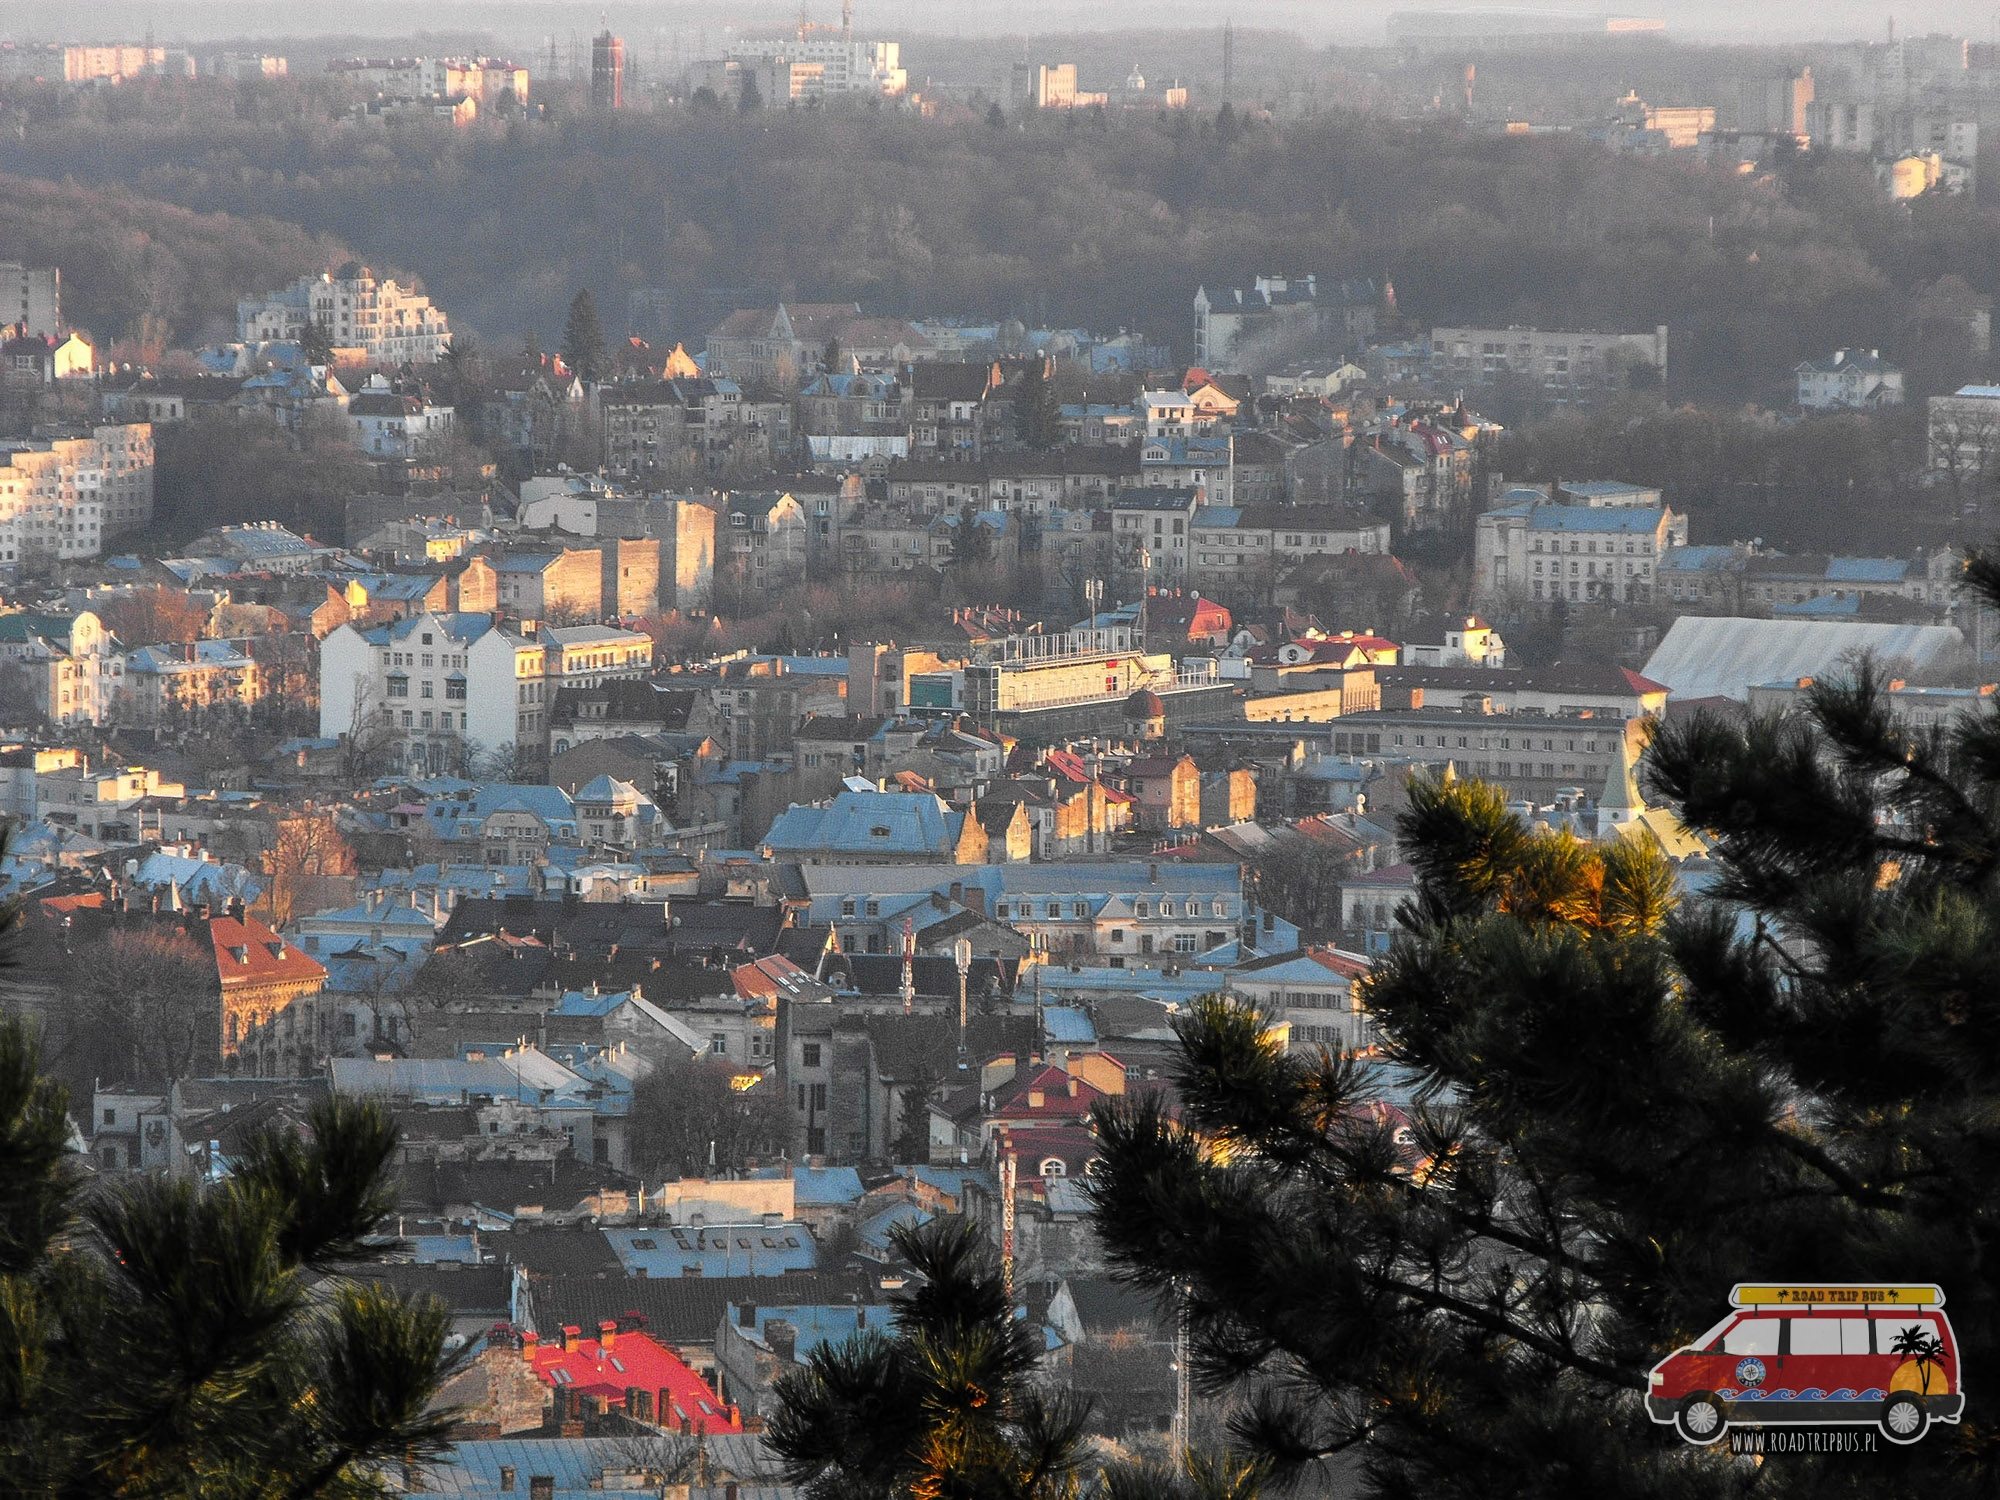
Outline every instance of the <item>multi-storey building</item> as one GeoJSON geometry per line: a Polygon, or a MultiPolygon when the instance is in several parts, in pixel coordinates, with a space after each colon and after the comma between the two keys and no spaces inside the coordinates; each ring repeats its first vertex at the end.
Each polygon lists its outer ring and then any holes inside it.
{"type": "Polygon", "coordinates": [[[1233,506],[1212,504],[1196,507],[1190,517],[1187,581],[1220,592],[1268,591],[1281,571],[1309,558],[1355,553],[1386,556],[1390,550],[1390,524],[1360,507],[1263,505],[1233,506]]]}
{"type": "Polygon", "coordinates": [[[361,362],[390,365],[434,363],[451,338],[447,316],[426,295],[386,278],[378,280],[370,268],[350,261],[332,272],[306,277],[268,296],[239,301],[237,311],[238,337],[247,343],[275,340],[298,341],[312,322],[323,326],[335,350],[356,350],[361,362]]]}
{"type": "Polygon", "coordinates": [[[342,624],[322,641],[320,669],[321,735],[346,740],[359,757],[377,756],[420,775],[462,767],[478,753],[507,757],[532,751],[542,743],[543,715],[551,695],[545,687],[546,648],[536,636],[498,627],[491,615],[426,613],[366,630],[342,624]]]}
{"type": "Polygon", "coordinates": [[[61,328],[61,271],[56,268],[33,268],[18,262],[0,261],[0,326],[22,325],[28,335],[55,336],[61,328]]]}
{"type": "MultiPolygon", "coordinates": [[[[1652,599],[1659,560],[1670,547],[1687,545],[1688,519],[1660,503],[1629,503],[1622,488],[1615,498],[1583,496],[1582,503],[1551,503],[1545,490],[1507,491],[1498,507],[1478,517],[1475,538],[1475,592],[1481,600],[1516,598],[1624,603],[1652,599]]],[[[1571,487],[1562,494],[1573,501],[1583,492],[1571,487]]],[[[1628,492],[1642,497],[1658,492],[1628,492]]]]}
{"type": "Polygon", "coordinates": [[[1666,378],[1669,330],[1661,324],[1649,333],[1610,333],[1542,330],[1516,326],[1504,328],[1435,328],[1431,337],[1431,375],[1438,386],[1456,388],[1488,386],[1509,376],[1528,382],[1539,398],[1557,404],[1589,405],[1605,393],[1630,388],[1636,380],[1656,386],[1666,378]]]}
{"type": "Polygon", "coordinates": [[[148,645],[130,653],[126,659],[119,716],[140,724],[157,724],[176,715],[194,715],[219,707],[247,708],[261,700],[263,687],[259,663],[231,640],[202,640],[182,645],[148,645]]]}
{"type": "Polygon", "coordinates": [[[154,452],[152,429],[149,423],[102,425],[90,429],[40,428],[32,438],[0,440],[0,565],[97,557],[105,538],[149,524],[153,514],[154,452]]]}
{"type": "Polygon", "coordinates": [[[1542,801],[1571,788],[1595,794],[1622,756],[1644,747],[1645,718],[1491,711],[1490,701],[1481,699],[1466,706],[1427,706],[1369,711],[1340,716],[1330,727],[1334,753],[1435,767],[1451,765],[1458,773],[1496,782],[1517,796],[1542,801]]]}
{"type": "Polygon", "coordinates": [[[68,616],[23,612],[0,615],[0,671],[11,669],[24,673],[35,711],[41,718],[55,724],[101,724],[123,677],[124,663],[115,640],[97,615],[87,610],[68,616]]]}

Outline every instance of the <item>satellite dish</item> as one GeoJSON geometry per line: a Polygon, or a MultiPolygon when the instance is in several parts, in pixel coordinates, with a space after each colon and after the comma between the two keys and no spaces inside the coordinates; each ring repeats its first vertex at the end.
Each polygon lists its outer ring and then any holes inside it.
{"type": "Polygon", "coordinates": [[[972,959],[972,946],[968,938],[961,937],[954,944],[954,956],[957,968],[963,974],[970,970],[972,959]]]}

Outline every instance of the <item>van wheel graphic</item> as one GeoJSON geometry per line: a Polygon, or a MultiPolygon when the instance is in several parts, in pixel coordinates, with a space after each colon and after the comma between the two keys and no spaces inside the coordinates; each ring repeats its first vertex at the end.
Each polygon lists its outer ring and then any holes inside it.
{"type": "Polygon", "coordinates": [[[1676,1415],[1676,1429],[1686,1441],[1699,1445],[1713,1444],[1724,1434],[1727,1424],[1719,1399],[1710,1393],[1696,1392],[1684,1398],[1676,1415]]]}
{"type": "Polygon", "coordinates": [[[1930,1421],[1920,1398],[1908,1392],[1894,1394],[1884,1405],[1879,1422],[1883,1434],[1892,1442],[1900,1444],[1913,1444],[1924,1436],[1930,1421]]]}

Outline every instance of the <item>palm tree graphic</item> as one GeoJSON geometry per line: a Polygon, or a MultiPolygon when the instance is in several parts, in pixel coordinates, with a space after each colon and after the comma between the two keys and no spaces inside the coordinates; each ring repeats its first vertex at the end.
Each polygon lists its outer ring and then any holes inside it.
{"type": "Polygon", "coordinates": [[[1917,1362],[1921,1393],[1928,1396],[1933,1366],[1941,1362],[1945,1356],[1942,1340],[1919,1323],[1902,1328],[1897,1334],[1891,1346],[1891,1351],[1907,1359],[1914,1358],[1917,1362]]]}

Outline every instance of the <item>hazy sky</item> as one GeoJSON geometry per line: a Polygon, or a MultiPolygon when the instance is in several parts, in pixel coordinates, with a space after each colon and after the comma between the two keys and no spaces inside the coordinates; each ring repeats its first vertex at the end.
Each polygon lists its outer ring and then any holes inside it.
{"type": "MultiPolygon", "coordinates": [[[[0,9],[0,36],[42,40],[137,37],[149,28],[162,41],[200,41],[229,36],[408,35],[420,30],[486,30],[507,38],[592,26],[606,12],[614,28],[641,35],[659,28],[697,28],[718,34],[729,23],[764,26],[789,22],[799,14],[796,0],[663,0],[645,5],[608,0],[428,0],[416,7],[403,0],[349,0],[330,6],[315,0],[12,0],[0,9]]],[[[1096,31],[1213,26],[1220,15],[1232,15],[1238,25],[1295,30],[1316,43],[1379,43],[1384,15],[1393,9],[1481,9],[1476,0],[1267,0],[1237,5],[1225,0],[1081,0],[858,0],[859,27],[874,36],[952,31],[962,34],[1019,35],[1026,31],[1096,31]]],[[[1877,0],[1770,0],[1750,6],[1738,0],[1639,0],[1630,5],[1533,0],[1521,7],[1662,16],[1675,36],[1691,40],[1881,38],[1891,15],[1903,35],[1946,29],[1986,42],[2000,37],[2000,7],[1992,0],[1926,0],[1885,6],[1877,0]]],[[[808,11],[816,20],[836,20],[839,0],[808,0],[808,11]]]]}

